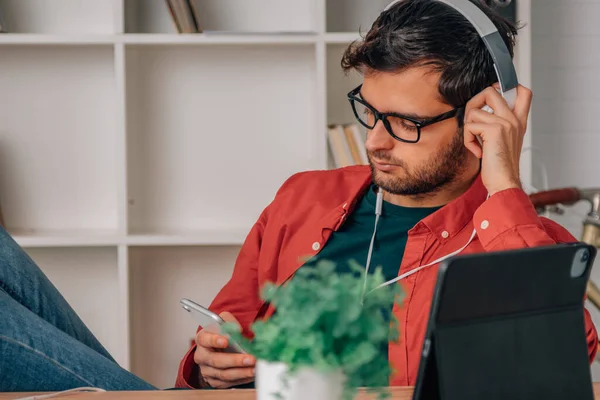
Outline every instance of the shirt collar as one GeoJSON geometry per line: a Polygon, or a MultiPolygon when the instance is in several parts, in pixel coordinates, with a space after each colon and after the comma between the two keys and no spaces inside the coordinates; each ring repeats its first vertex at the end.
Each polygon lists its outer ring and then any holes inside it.
{"type": "Polygon", "coordinates": [[[348,214],[354,210],[358,202],[369,188],[371,183],[371,172],[369,167],[360,166],[358,167],[354,167],[356,174],[352,179],[345,181],[347,192],[342,203],[339,204],[329,212],[325,214],[321,222],[323,227],[337,231],[345,220],[348,214]]]}
{"type": "Polygon", "coordinates": [[[425,227],[438,237],[442,241],[448,240],[459,233],[465,226],[471,222],[476,211],[487,198],[488,193],[483,183],[480,175],[478,175],[467,191],[457,198],[446,205],[436,212],[423,219],[415,228],[417,231],[421,226],[425,227]]]}
{"type": "MultiPolygon", "coordinates": [[[[488,192],[483,183],[480,175],[478,175],[467,191],[457,198],[422,220],[411,230],[411,233],[422,233],[427,230],[437,236],[439,240],[444,241],[449,239],[458,234],[468,223],[472,221],[474,213],[481,205],[486,200],[488,192]]],[[[367,168],[354,187],[350,191],[347,199],[337,207],[325,216],[325,225],[336,230],[340,227],[346,215],[354,210],[357,203],[369,188],[372,183],[372,177],[369,169],[367,168]]]]}

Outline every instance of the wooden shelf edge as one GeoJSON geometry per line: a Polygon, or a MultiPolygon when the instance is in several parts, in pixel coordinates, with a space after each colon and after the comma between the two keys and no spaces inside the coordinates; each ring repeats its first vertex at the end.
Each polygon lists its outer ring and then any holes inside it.
{"type": "Polygon", "coordinates": [[[343,32],[339,33],[326,33],[324,37],[325,37],[325,43],[330,44],[349,44],[357,40],[362,40],[361,36],[357,33],[351,32],[343,32]]]}
{"type": "Polygon", "coordinates": [[[281,34],[227,33],[211,33],[209,34],[125,34],[118,37],[118,40],[129,45],[183,45],[188,44],[195,45],[244,44],[313,44],[317,42],[318,38],[317,34],[281,34]]]}
{"type": "Polygon", "coordinates": [[[220,230],[214,231],[197,232],[166,234],[132,234],[127,236],[126,240],[128,246],[136,246],[140,247],[149,246],[206,246],[241,245],[249,231],[235,230],[228,231],[220,230]]]}
{"type": "Polygon", "coordinates": [[[233,230],[221,230],[197,232],[171,233],[137,233],[124,236],[116,234],[104,234],[96,232],[70,232],[10,233],[14,240],[23,248],[41,248],[98,247],[115,247],[119,246],[140,247],[185,246],[238,246],[242,244],[248,232],[247,230],[235,229],[233,230]]]}
{"type": "Polygon", "coordinates": [[[104,35],[80,35],[58,34],[34,34],[7,33],[0,35],[0,45],[112,45],[116,44],[137,45],[205,45],[234,44],[242,45],[269,44],[290,44],[305,45],[317,43],[319,36],[315,34],[280,34],[226,33],[194,34],[126,34],[104,35]]]}
{"type": "Polygon", "coordinates": [[[58,34],[38,34],[4,33],[0,35],[0,45],[111,45],[116,43],[116,35],[80,35],[58,34]]]}
{"type": "Polygon", "coordinates": [[[12,235],[13,239],[23,248],[43,247],[48,248],[52,248],[85,247],[116,247],[124,243],[118,236],[111,237],[104,237],[86,236],[84,235],[77,237],[67,235],[63,236],[26,235],[12,235]]]}

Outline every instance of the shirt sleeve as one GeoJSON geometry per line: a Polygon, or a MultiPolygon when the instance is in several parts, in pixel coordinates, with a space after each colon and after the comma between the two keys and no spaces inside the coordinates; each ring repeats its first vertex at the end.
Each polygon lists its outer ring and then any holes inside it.
{"type": "MultiPolygon", "coordinates": [[[[479,207],[474,216],[473,222],[481,243],[485,250],[489,252],[531,247],[546,246],[561,243],[570,243],[579,241],[566,230],[566,229],[552,221],[539,217],[527,194],[522,189],[508,189],[493,195],[479,207]]],[[[598,335],[588,310],[584,310],[584,316],[589,359],[593,361],[598,349],[598,335]]]]}
{"type": "Polygon", "coordinates": [[[495,194],[482,204],[475,213],[473,221],[480,241],[486,251],[497,251],[529,247],[534,247],[554,244],[558,242],[548,234],[543,223],[525,192],[519,189],[509,189],[495,194]]]}

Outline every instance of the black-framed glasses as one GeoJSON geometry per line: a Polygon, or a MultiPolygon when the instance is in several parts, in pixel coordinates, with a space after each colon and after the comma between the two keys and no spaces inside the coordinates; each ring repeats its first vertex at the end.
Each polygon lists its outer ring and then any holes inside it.
{"type": "Polygon", "coordinates": [[[359,96],[360,91],[362,84],[348,93],[348,99],[352,107],[354,113],[357,119],[362,125],[368,129],[373,129],[379,120],[381,120],[389,134],[396,139],[403,142],[412,143],[417,143],[420,139],[421,129],[427,126],[455,117],[464,107],[459,107],[434,117],[423,120],[414,119],[414,118],[396,113],[382,113],[378,111],[359,96]]]}

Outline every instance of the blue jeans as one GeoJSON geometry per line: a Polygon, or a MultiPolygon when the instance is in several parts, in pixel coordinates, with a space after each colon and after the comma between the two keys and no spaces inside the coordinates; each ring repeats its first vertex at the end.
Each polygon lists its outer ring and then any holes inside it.
{"type": "Polygon", "coordinates": [[[97,387],[107,390],[152,390],[156,388],[120,367],[85,325],[58,291],[34,262],[0,226],[0,392],[39,391],[60,391],[85,386],[97,387]]]}

